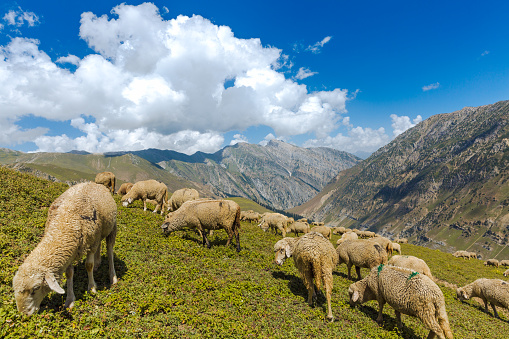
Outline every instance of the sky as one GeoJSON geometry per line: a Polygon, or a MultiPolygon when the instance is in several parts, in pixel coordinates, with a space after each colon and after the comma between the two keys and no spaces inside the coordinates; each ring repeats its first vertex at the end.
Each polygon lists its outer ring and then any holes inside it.
{"type": "Polygon", "coordinates": [[[226,146],[242,142],[265,145],[270,139],[278,139],[303,147],[330,147],[365,157],[391,141],[401,133],[433,115],[453,112],[468,106],[475,107],[509,99],[509,1],[354,1],[332,0],[296,1],[132,1],[65,1],[3,0],[0,6],[0,147],[27,152],[64,152],[79,150],[97,153],[158,148],[192,154],[198,151],[213,153],[226,146]]]}

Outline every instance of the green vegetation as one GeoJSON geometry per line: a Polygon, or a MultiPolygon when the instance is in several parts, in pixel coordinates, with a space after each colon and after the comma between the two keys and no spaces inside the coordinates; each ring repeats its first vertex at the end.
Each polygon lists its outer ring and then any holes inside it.
{"type": "MultiPolygon", "coordinates": [[[[86,292],[87,282],[83,259],[75,271],[74,288],[77,300],[75,308],[69,311],[63,308],[65,297],[52,293],[45,298],[39,313],[30,317],[23,317],[17,312],[11,285],[13,275],[28,253],[35,247],[42,235],[49,204],[68,187],[0,167],[0,326],[0,338],[97,338],[310,338],[423,338],[428,332],[416,318],[402,316],[404,327],[402,333],[397,329],[394,311],[387,305],[384,310],[384,324],[379,328],[375,321],[378,309],[377,303],[372,301],[354,309],[349,306],[347,289],[352,282],[346,278],[346,266],[340,266],[334,274],[334,286],[332,298],[333,311],[336,321],[332,323],[325,322],[326,305],[325,296],[319,296],[317,307],[311,308],[306,304],[307,292],[291,260],[279,268],[273,264],[273,244],[282,237],[263,232],[254,225],[242,222],[241,239],[242,252],[236,253],[234,246],[225,247],[226,233],[218,230],[210,239],[213,246],[210,250],[202,246],[199,237],[191,231],[180,231],[167,237],[162,235],[160,228],[163,218],[158,214],[143,211],[139,200],[125,209],[117,198],[119,228],[115,249],[115,262],[119,283],[115,286],[109,286],[107,263],[103,255],[103,262],[95,276],[99,292],[93,296],[86,292]]],[[[456,300],[453,289],[441,286],[446,299],[448,315],[455,338],[498,338],[509,331],[509,312],[500,310],[502,321],[484,313],[481,306],[474,301],[463,303],[456,300]]],[[[416,255],[426,260],[432,271],[440,279],[460,286],[480,277],[502,278],[503,269],[484,267],[479,260],[462,260],[442,252],[412,245],[402,245],[403,254],[416,255]]]]}

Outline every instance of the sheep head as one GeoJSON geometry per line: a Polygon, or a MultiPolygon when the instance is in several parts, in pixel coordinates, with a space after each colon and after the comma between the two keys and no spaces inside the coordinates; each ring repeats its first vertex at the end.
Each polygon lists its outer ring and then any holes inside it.
{"type": "Polygon", "coordinates": [[[127,197],[127,195],[124,195],[121,199],[122,204],[125,208],[126,207],[130,204],[132,203],[133,199],[132,197],[127,197]]]}
{"type": "Polygon", "coordinates": [[[64,294],[65,292],[59,285],[57,280],[53,274],[49,272],[44,273],[40,271],[38,272],[29,274],[22,265],[13,278],[13,286],[17,308],[19,312],[29,316],[38,311],[41,303],[45,296],[52,290],[60,294],[64,294]]]}
{"type": "Polygon", "coordinates": [[[276,243],[274,247],[275,258],[274,262],[278,265],[281,266],[287,258],[291,257],[293,252],[293,247],[290,239],[294,240],[292,239],[294,238],[283,238],[276,243]]]}
{"type": "Polygon", "coordinates": [[[457,288],[456,291],[457,298],[461,301],[463,301],[469,299],[469,298],[466,292],[463,288],[457,288]]]}
{"type": "Polygon", "coordinates": [[[348,291],[350,299],[350,304],[353,308],[357,305],[362,304],[370,300],[375,300],[376,296],[372,290],[368,286],[366,278],[350,285],[348,291]]]}

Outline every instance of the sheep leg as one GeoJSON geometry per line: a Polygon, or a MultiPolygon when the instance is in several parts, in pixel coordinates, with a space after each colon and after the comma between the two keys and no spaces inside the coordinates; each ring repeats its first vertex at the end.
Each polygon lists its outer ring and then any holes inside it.
{"type": "Polygon", "coordinates": [[[209,248],[210,250],[211,246],[211,245],[206,235],[206,232],[202,232],[203,242],[204,246],[206,243],[207,248],[209,248]]]}
{"type": "Polygon", "coordinates": [[[326,292],[326,296],[328,309],[327,319],[331,321],[331,322],[335,320],[334,319],[332,312],[331,303],[331,295],[333,283],[332,270],[325,275],[324,276],[324,283],[326,292]]]}
{"type": "Polygon", "coordinates": [[[94,266],[93,270],[96,271],[97,271],[101,262],[101,247],[100,244],[96,252],[95,253],[94,262],[94,266]]]}
{"type": "Polygon", "coordinates": [[[88,290],[92,293],[96,293],[97,291],[97,286],[94,279],[93,275],[94,261],[95,251],[90,251],[87,255],[85,265],[88,275],[88,290]]]}
{"type": "Polygon", "coordinates": [[[236,251],[239,252],[240,252],[241,248],[240,249],[240,244],[239,231],[237,227],[235,230],[236,247],[236,251]]]}
{"type": "Polygon", "coordinates": [[[497,312],[496,307],[493,303],[490,303],[493,309],[495,317],[500,319],[500,318],[497,312]]]}
{"type": "Polygon", "coordinates": [[[395,310],[395,314],[397,322],[397,326],[400,331],[402,331],[402,327],[401,314],[399,311],[395,310]]]}
{"type": "Polygon", "coordinates": [[[362,279],[361,275],[360,268],[359,266],[355,266],[356,271],[358,278],[358,280],[361,280],[362,279]]]}
{"type": "Polygon", "coordinates": [[[434,316],[430,318],[423,318],[421,319],[426,327],[430,329],[430,331],[427,338],[430,339],[437,337],[441,339],[445,339],[445,335],[436,318],[434,316]]]}
{"type": "Polygon", "coordinates": [[[382,298],[380,298],[378,299],[379,307],[379,311],[378,315],[377,320],[376,320],[379,325],[382,325],[383,319],[383,309],[385,302],[386,301],[382,298]]]}
{"type": "Polygon", "coordinates": [[[347,278],[350,279],[351,279],[351,270],[352,264],[347,264],[348,272],[347,278]]]}
{"type": "Polygon", "coordinates": [[[115,242],[116,234],[117,230],[116,226],[115,226],[112,232],[106,237],[107,253],[108,259],[109,273],[110,283],[113,285],[117,283],[117,278],[114,266],[114,254],[113,249],[115,242]]]}
{"type": "MultiPolygon", "coordinates": [[[[154,213],[156,213],[158,210],[160,206],[160,203],[157,203],[155,208],[153,212],[154,213]]],[[[161,210],[162,212],[162,209],[161,210]]]]}
{"type": "Polygon", "coordinates": [[[146,199],[143,199],[144,207],[144,211],[146,211],[147,210],[146,199]]]}
{"type": "Polygon", "coordinates": [[[303,276],[305,285],[308,291],[308,303],[310,307],[313,307],[314,301],[316,297],[315,290],[315,285],[314,287],[312,272],[310,267],[307,267],[305,271],[303,276]]]}
{"type": "Polygon", "coordinates": [[[74,267],[72,264],[67,267],[66,271],[67,281],[67,295],[65,305],[66,308],[73,308],[75,299],[75,297],[73,289],[73,283],[74,267]]]}

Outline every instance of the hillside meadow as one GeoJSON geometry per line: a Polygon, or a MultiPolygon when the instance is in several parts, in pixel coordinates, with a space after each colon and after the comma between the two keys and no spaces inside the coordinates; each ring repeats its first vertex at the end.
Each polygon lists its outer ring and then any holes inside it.
{"type": "MultiPolygon", "coordinates": [[[[225,231],[216,231],[210,239],[213,247],[209,250],[201,245],[201,240],[193,231],[180,231],[165,237],[159,228],[164,219],[160,215],[143,211],[141,201],[124,208],[116,195],[118,210],[118,231],[115,248],[115,265],[120,282],[114,286],[109,285],[104,243],[102,265],[95,275],[99,293],[93,295],[86,293],[87,279],[83,259],[78,263],[75,273],[74,288],[77,300],[72,310],[63,309],[65,295],[49,294],[42,303],[40,312],[30,317],[21,316],[17,311],[12,288],[12,279],[19,266],[41,238],[49,206],[54,199],[67,189],[67,185],[54,183],[0,167],[0,337],[7,338],[216,338],[425,338],[428,332],[417,319],[403,315],[404,331],[397,330],[394,312],[388,305],[384,309],[384,322],[381,328],[375,322],[378,309],[376,302],[372,301],[354,309],[348,304],[348,287],[353,281],[346,279],[346,266],[342,265],[335,270],[332,303],[335,323],[325,321],[326,303],[324,296],[319,296],[317,306],[311,309],[307,304],[307,292],[291,260],[287,260],[281,268],[273,264],[273,244],[282,237],[262,232],[255,224],[241,223],[241,253],[236,253],[234,246],[225,247],[226,235],[225,231]]],[[[435,276],[443,282],[440,286],[444,292],[451,327],[456,338],[500,338],[509,331],[509,312],[500,310],[501,320],[483,312],[483,307],[475,301],[459,302],[449,284],[463,285],[481,277],[502,278],[503,268],[486,268],[479,259],[467,261],[439,251],[411,245],[402,244],[403,254],[415,255],[426,260],[435,276]]],[[[368,270],[362,269],[363,277],[368,270]]]]}

